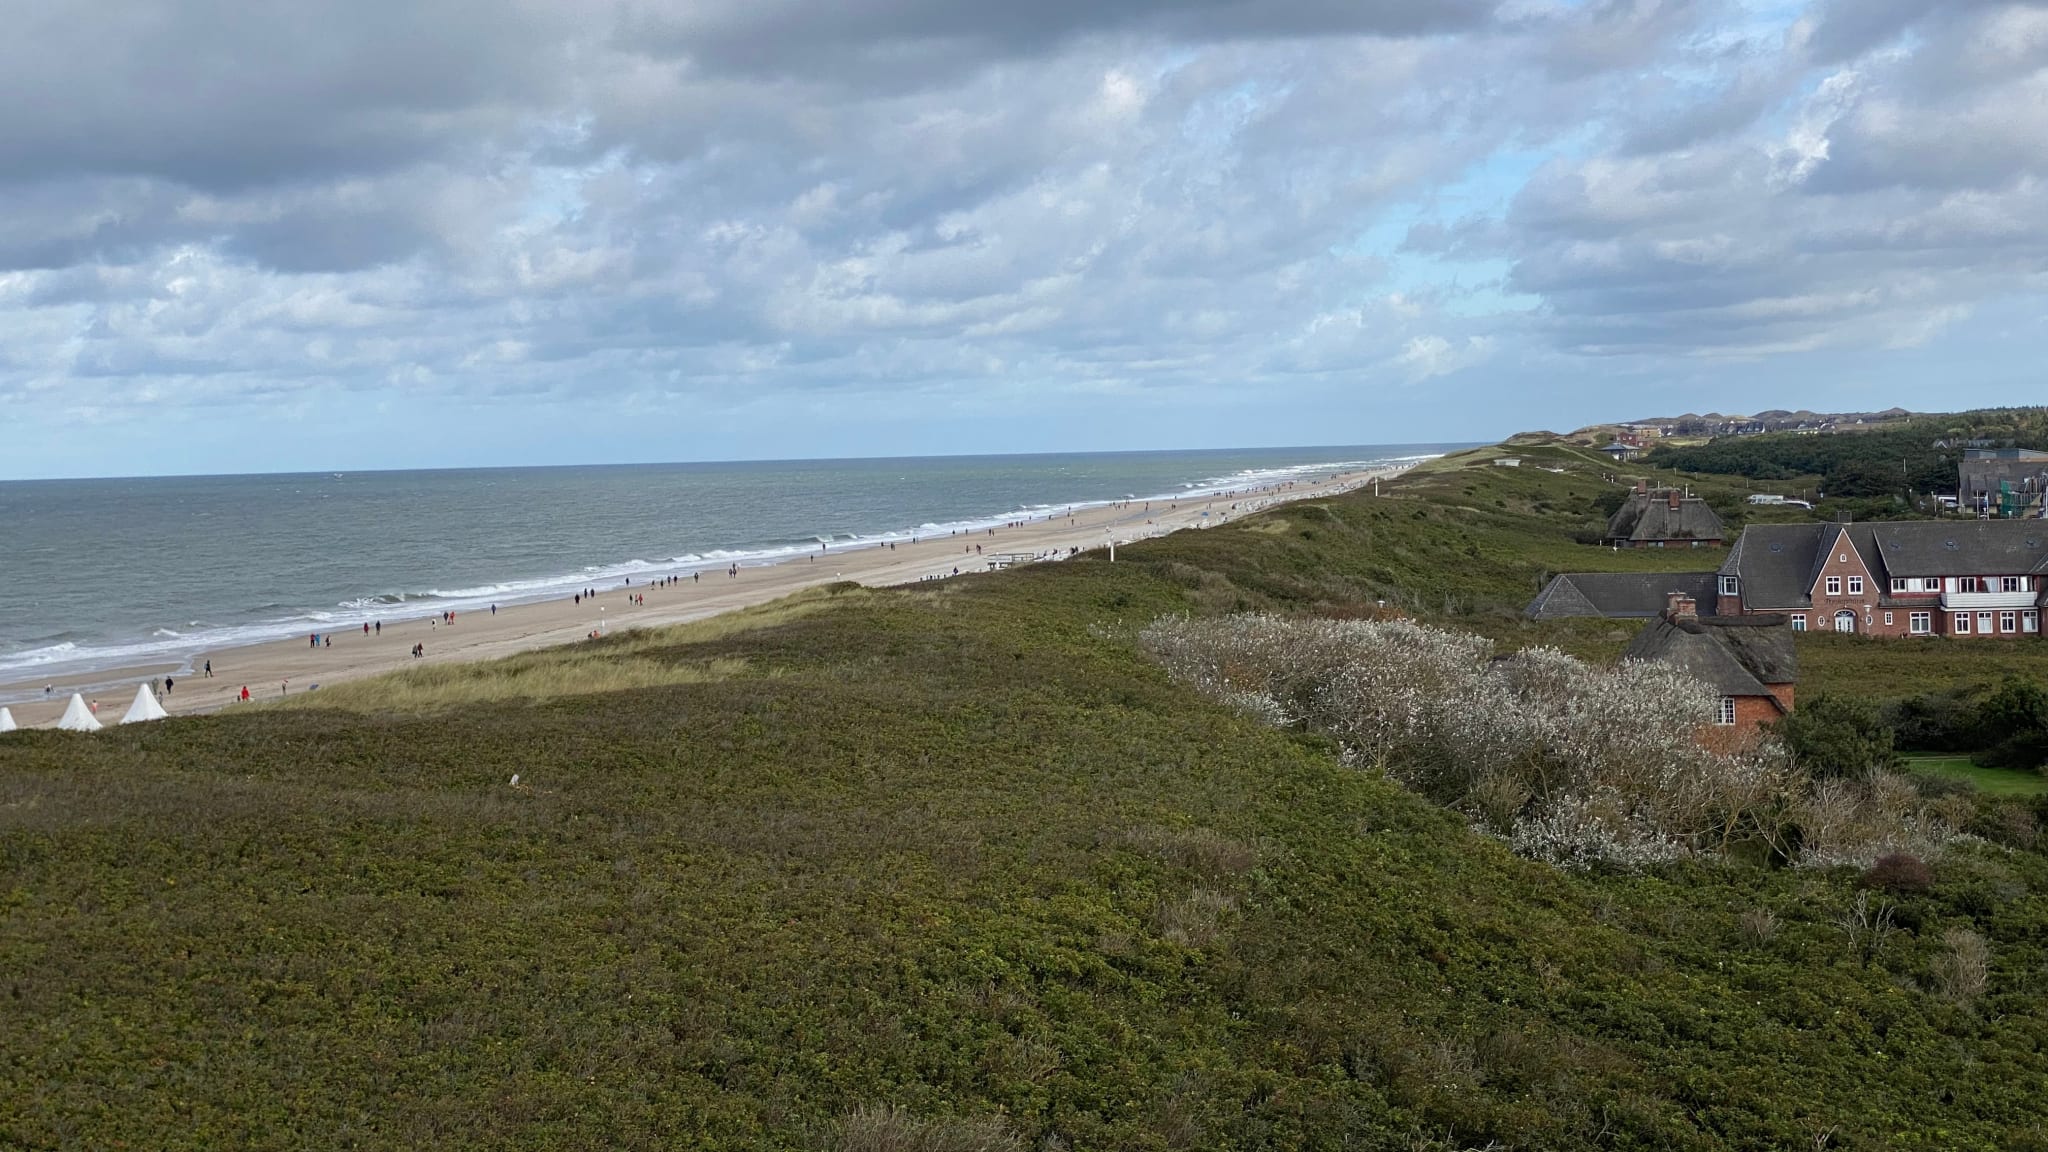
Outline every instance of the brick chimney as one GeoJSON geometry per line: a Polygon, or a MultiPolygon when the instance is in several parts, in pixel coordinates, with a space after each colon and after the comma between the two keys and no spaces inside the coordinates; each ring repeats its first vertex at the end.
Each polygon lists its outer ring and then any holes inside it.
{"type": "Polygon", "coordinates": [[[1675,511],[1679,509],[1681,505],[1681,493],[1676,489],[1670,489],[1667,493],[1668,505],[1671,510],[1675,511]]]}
{"type": "Polygon", "coordinates": [[[1696,621],[1698,617],[1696,601],[1691,597],[1679,592],[1667,593],[1667,606],[1664,614],[1667,620],[1675,621],[1696,621]]]}
{"type": "Polygon", "coordinates": [[[1646,480],[1639,479],[1636,483],[1634,489],[1637,494],[1646,494],[1648,490],[1646,480]]]}

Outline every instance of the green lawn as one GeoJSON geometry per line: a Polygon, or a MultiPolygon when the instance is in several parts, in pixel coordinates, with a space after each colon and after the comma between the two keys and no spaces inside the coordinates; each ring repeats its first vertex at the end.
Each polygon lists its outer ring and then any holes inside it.
{"type": "Polygon", "coordinates": [[[1969,781],[1982,793],[1995,796],[2030,796],[2048,794],[2048,777],[2035,773],[2020,770],[1982,767],[1972,764],[1967,757],[1955,756],[1908,757],[1907,768],[1917,774],[1969,781]]]}

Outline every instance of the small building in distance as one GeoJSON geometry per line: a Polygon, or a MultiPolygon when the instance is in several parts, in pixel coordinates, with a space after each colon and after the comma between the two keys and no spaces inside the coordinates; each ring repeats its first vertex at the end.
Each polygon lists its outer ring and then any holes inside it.
{"type": "Polygon", "coordinates": [[[1643,449],[1639,444],[1630,443],[1618,439],[1598,449],[1618,463],[1636,460],[1641,456],[1643,449]]]}
{"type": "Polygon", "coordinates": [[[2043,494],[2048,491],[2048,452],[2024,449],[1973,449],[1967,449],[1958,465],[1959,476],[1958,505],[1986,517],[2011,518],[2043,515],[2043,494]]]}
{"type": "Polygon", "coordinates": [[[1753,739],[1762,727],[1790,713],[1794,708],[1798,661],[1791,631],[1784,616],[1700,617],[1695,599],[1674,591],[1657,620],[1640,632],[1624,654],[1624,659],[1677,666],[1711,686],[1720,696],[1715,722],[1705,738],[1716,746],[1731,750],[1753,739]]]}
{"type": "Polygon", "coordinates": [[[1704,500],[1675,488],[1648,488],[1644,482],[1638,482],[1636,489],[1610,519],[1602,542],[1615,547],[1688,547],[1721,546],[1725,541],[1725,528],[1720,518],[1704,500]]]}
{"type": "Polygon", "coordinates": [[[1665,611],[1672,593],[1689,597],[1696,603],[1711,603],[1716,590],[1715,572],[1665,573],[1606,573],[1568,573],[1555,576],[1525,609],[1526,616],[1539,620],[1578,618],[1652,619],[1665,611]]]}

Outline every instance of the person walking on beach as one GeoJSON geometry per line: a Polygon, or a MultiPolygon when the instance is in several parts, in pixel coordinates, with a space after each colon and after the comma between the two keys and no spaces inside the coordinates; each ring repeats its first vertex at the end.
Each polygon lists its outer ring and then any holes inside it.
{"type": "Polygon", "coordinates": [[[167,698],[171,693],[174,686],[174,680],[167,676],[163,680],[164,688],[164,694],[167,698]]]}
{"type": "Polygon", "coordinates": [[[245,685],[240,688],[239,699],[243,702],[249,701],[251,697],[249,688],[245,685]]]}
{"type": "Polygon", "coordinates": [[[213,674],[210,661],[210,659],[205,662],[204,672],[205,678],[212,678],[213,674]]]}
{"type": "Polygon", "coordinates": [[[377,621],[374,625],[375,630],[377,634],[381,635],[381,621],[377,621]]]}

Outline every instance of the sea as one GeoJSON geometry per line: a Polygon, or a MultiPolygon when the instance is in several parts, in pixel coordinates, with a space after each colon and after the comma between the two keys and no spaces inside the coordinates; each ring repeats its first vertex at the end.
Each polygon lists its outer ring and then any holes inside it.
{"type": "Polygon", "coordinates": [[[829,544],[838,549],[871,546],[1126,499],[1168,499],[1437,455],[1463,445],[1369,445],[1301,448],[396,471],[0,482],[0,682],[21,682],[145,664],[181,664],[214,650],[313,632],[563,596],[586,585],[775,562],[829,544]]]}

